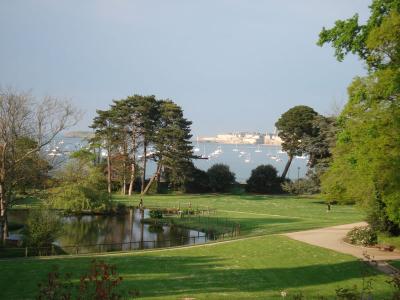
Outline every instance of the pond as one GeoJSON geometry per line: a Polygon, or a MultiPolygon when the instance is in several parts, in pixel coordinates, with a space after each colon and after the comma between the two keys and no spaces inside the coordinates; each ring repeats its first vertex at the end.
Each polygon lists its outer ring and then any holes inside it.
{"type": "MultiPolygon", "coordinates": [[[[172,225],[160,225],[156,226],[148,224],[144,224],[141,220],[148,217],[149,210],[131,209],[128,214],[111,216],[95,215],[73,216],[66,216],[62,217],[63,231],[61,235],[55,243],[67,254],[74,253],[86,253],[141,249],[158,248],[205,243],[208,238],[205,233],[172,225]]],[[[29,212],[26,210],[13,210],[9,212],[9,221],[13,223],[25,224],[29,212]]],[[[10,238],[15,239],[21,238],[21,235],[16,232],[10,232],[10,238]]]]}

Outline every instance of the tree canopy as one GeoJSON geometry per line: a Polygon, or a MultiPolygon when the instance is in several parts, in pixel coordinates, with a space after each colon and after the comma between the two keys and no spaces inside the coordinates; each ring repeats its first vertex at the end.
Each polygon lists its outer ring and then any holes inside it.
{"type": "Polygon", "coordinates": [[[338,119],[338,131],[336,144],[333,151],[333,161],[327,173],[323,176],[322,185],[323,192],[328,200],[336,200],[346,202],[357,202],[364,206],[369,213],[371,222],[377,229],[400,233],[400,176],[398,171],[400,167],[400,99],[400,16],[399,12],[400,1],[396,0],[389,1],[375,0],[371,6],[371,15],[365,25],[359,25],[356,16],[349,20],[336,22],[336,26],[330,30],[322,29],[319,43],[331,42],[336,50],[336,56],[340,60],[349,52],[357,54],[369,67],[369,75],[355,78],[348,89],[349,99],[347,104],[338,119]]]}

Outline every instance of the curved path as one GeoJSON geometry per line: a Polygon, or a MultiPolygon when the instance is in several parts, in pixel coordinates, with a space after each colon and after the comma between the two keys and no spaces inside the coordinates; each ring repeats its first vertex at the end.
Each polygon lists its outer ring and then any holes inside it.
{"type": "Polygon", "coordinates": [[[305,231],[288,233],[283,235],[293,239],[313,245],[333,250],[342,253],[348,254],[369,262],[378,269],[383,272],[389,274],[393,274],[399,271],[385,262],[387,261],[394,260],[400,260],[400,252],[396,251],[395,252],[383,251],[376,248],[371,248],[351,245],[344,242],[343,240],[347,233],[349,231],[355,227],[368,225],[364,222],[356,223],[341,225],[337,226],[305,231]]]}

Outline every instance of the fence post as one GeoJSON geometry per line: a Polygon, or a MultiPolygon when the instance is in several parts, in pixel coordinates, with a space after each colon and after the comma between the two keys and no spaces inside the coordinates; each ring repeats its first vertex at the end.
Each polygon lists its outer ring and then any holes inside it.
{"type": "Polygon", "coordinates": [[[193,236],[194,244],[196,244],[196,238],[197,237],[193,236]]]}
{"type": "Polygon", "coordinates": [[[154,239],[153,244],[153,249],[157,248],[156,247],[156,241],[154,239]]]}
{"type": "Polygon", "coordinates": [[[76,246],[76,254],[80,253],[79,252],[79,248],[80,247],[76,246]]]}
{"type": "Polygon", "coordinates": [[[28,257],[28,247],[25,247],[25,257],[28,257]]]}
{"type": "Polygon", "coordinates": [[[52,243],[51,248],[51,255],[54,256],[55,255],[54,246],[52,243]]]}

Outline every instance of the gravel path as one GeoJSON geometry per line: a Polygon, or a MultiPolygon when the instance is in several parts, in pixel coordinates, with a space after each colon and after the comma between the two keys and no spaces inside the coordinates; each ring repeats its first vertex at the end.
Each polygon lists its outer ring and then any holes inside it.
{"type": "Polygon", "coordinates": [[[400,260],[400,252],[396,251],[392,252],[386,251],[382,251],[376,248],[370,248],[350,245],[344,242],[343,240],[347,233],[349,231],[353,228],[359,226],[367,226],[366,222],[359,222],[361,223],[356,223],[324,228],[284,234],[284,235],[293,239],[313,245],[333,250],[342,253],[348,254],[369,262],[372,265],[381,271],[387,274],[393,274],[399,271],[385,262],[387,261],[394,260],[400,260]],[[365,256],[368,255],[369,259],[365,256]]]}

